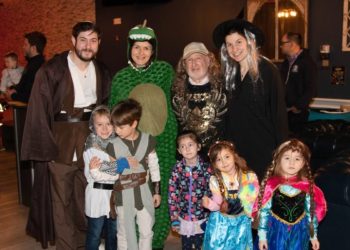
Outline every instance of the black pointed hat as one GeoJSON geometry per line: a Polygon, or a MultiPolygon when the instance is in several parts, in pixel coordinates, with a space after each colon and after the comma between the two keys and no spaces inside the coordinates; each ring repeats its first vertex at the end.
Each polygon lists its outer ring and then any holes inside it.
{"type": "Polygon", "coordinates": [[[241,19],[231,19],[233,20],[228,20],[223,22],[216,26],[216,27],[213,32],[213,41],[216,47],[220,48],[225,41],[225,38],[228,33],[232,31],[236,31],[239,33],[245,35],[244,30],[248,31],[255,35],[255,38],[257,47],[261,47],[264,43],[264,35],[260,28],[259,28],[255,25],[245,20],[241,19]]]}

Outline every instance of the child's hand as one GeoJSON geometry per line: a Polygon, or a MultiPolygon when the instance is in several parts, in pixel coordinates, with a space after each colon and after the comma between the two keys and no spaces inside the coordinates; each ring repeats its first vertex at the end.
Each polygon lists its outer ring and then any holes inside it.
{"type": "Polygon", "coordinates": [[[137,159],[133,157],[129,156],[131,157],[127,157],[127,159],[128,163],[131,168],[135,168],[139,166],[139,163],[137,159]]]}
{"type": "Polygon", "coordinates": [[[159,194],[155,194],[154,196],[153,194],[153,199],[154,207],[156,208],[160,206],[161,200],[161,196],[159,194]]]}
{"type": "Polygon", "coordinates": [[[180,222],[177,220],[176,220],[172,222],[171,225],[171,230],[177,233],[181,232],[180,231],[180,222]]]}
{"type": "Polygon", "coordinates": [[[267,241],[266,240],[262,240],[260,241],[259,242],[259,250],[267,250],[268,248],[267,241]]]}
{"type": "Polygon", "coordinates": [[[318,240],[319,239],[311,239],[311,243],[312,247],[313,250],[319,250],[320,246],[320,244],[318,240]]]}
{"type": "Polygon", "coordinates": [[[207,196],[203,196],[202,201],[202,205],[203,207],[208,208],[209,204],[209,198],[207,196]]]}
{"type": "Polygon", "coordinates": [[[95,169],[100,167],[101,166],[101,162],[99,158],[95,156],[90,160],[89,167],[91,169],[95,169]]]}

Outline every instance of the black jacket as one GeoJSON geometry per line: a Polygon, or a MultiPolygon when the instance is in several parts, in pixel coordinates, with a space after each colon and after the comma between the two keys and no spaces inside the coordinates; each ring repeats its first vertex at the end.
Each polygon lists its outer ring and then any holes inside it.
{"type": "Polygon", "coordinates": [[[255,83],[248,73],[232,93],[232,97],[228,106],[226,121],[225,138],[230,141],[234,142],[240,155],[246,160],[249,167],[259,176],[260,180],[263,178],[266,167],[271,163],[273,152],[279,144],[287,138],[288,132],[287,115],[284,97],[285,96],[284,87],[277,67],[263,57],[259,62],[259,67],[260,77],[255,83]]]}
{"type": "Polygon", "coordinates": [[[286,85],[286,104],[288,108],[294,106],[300,110],[307,110],[310,103],[312,99],[316,94],[317,80],[317,67],[311,56],[309,54],[304,48],[303,50],[292,65],[289,68],[289,63],[287,59],[282,63],[281,68],[281,76],[282,80],[286,85]]]}
{"type": "Polygon", "coordinates": [[[24,71],[19,83],[15,86],[16,93],[13,93],[11,96],[12,99],[16,101],[26,102],[27,103],[29,99],[36,74],[39,69],[45,61],[45,59],[43,55],[37,55],[33,57],[28,59],[28,63],[24,71]]]}

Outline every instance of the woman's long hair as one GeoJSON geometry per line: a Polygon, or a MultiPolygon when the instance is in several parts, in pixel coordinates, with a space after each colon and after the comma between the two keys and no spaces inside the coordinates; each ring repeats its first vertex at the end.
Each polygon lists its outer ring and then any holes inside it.
{"type": "MultiPolygon", "coordinates": [[[[258,49],[256,45],[256,40],[255,35],[251,32],[245,29],[243,30],[243,34],[241,30],[232,29],[225,35],[227,36],[232,34],[237,33],[245,38],[247,42],[247,47],[248,51],[247,56],[248,69],[248,73],[253,81],[253,82],[257,82],[260,76],[259,68],[258,66],[260,58],[260,54],[258,49]]],[[[226,58],[230,58],[230,57],[226,48],[225,42],[222,46],[221,51],[221,64],[222,62],[224,68],[226,68],[230,73],[230,68],[237,66],[231,62],[226,58]]],[[[226,81],[226,87],[227,85],[231,86],[235,84],[228,82],[228,78],[226,73],[225,75],[226,81]]]]}

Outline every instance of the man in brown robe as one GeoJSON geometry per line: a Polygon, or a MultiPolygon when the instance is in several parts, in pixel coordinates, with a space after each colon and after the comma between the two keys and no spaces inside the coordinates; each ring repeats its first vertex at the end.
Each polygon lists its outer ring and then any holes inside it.
{"type": "Polygon", "coordinates": [[[37,74],[28,106],[27,114],[22,143],[21,156],[22,160],[34,160],[34,180],[32,200],[26,232],[41,242],[43,248],[47,248],[49,242],[55,241],[57,249],[77,249],[84,248],[85,237],[84,195],[86,182],[83,171],[84,165],[82,156],[85,141],[89,133],[88,122],[93,106],[106,102],[109,94],[111,80],[109,72],[103,64],[95,60],[100,42],[100,32],[93,22],[79,22],[73,27],[72,36],[73,48],[56,56],[41,67],[37,74]]]}

